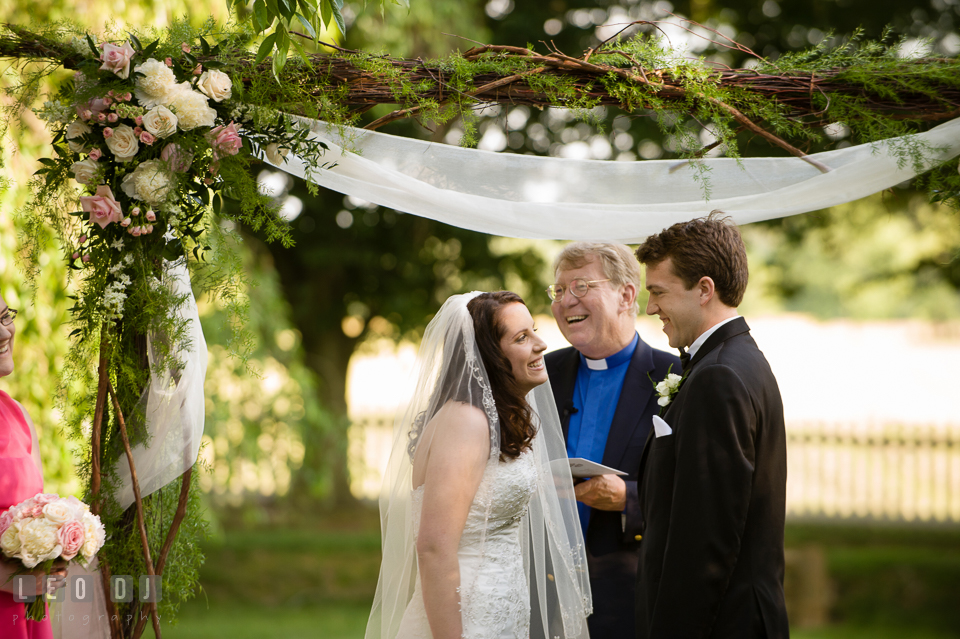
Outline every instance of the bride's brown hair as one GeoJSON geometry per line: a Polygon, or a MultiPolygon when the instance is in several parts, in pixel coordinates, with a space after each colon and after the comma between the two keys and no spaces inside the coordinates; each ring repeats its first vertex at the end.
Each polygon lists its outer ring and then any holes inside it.
{"type": "Polygon", "coordinates": [[[507,305],[515,303],[525,304],[521,296],[509,291],[499,291],[480,294],[468,302],[467,307],[473,320],[476,343],[490,382],[492,395],[497,409],[500,431],[500,446],[501,458],[516,458],[523,452],[529,449],[536,431],[532,418],[532,411],[512,371],[511,364],[502,351],[499,345],[506,329],[500,321],[500,310],[507,305]]]}

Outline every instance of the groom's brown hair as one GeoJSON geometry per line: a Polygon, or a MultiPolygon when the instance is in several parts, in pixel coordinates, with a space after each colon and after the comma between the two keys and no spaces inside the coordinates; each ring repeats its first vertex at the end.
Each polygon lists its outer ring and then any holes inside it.
{"type": "Polygon", "coordinates": [[[710,277],[713,281],[719,298],[726,306],[737,308],[742,301],[748,283],[748,268],[746,252],[739,230],[720,210],[714,210],[706,217],[675,224],[659,233],[648,237],[636,252],[637,260],[644,265],[656,266],[670,257],[674,272],[684,283],[688,290],[697,284],[703,276],[710,277]]]}

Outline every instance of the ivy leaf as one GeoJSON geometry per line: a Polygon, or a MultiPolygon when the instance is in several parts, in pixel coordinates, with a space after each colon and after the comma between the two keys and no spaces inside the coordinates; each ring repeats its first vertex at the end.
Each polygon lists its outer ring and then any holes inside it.
{"type": "Polygon", "coordinates": [[[258,64],[264,61],[267,56],[269,55],[273,48],[277,39],[277,33],[272,33],[264,39],[259,48],[255,60],[255,64],[258,64]]]}
{"type": "Polygon", "coordinates": [[[253,9],[253,16],[254,28],[257,33],[261,33],[266,30],[272,21],[268,16],[268,11],[265,0],[256,0],[253,9]]]}
{"type": "Polygon", "coordinates": [[[99,58],[101,53],[92,39],[88,33],[86,36],[86,40],[89,46],[95,57],[99,58]]]}
{"type": "Polygon", "coordinates": [[[343,4],[343,0],[323,0],[324,4],[330,4],[334,18],[341,35],[345,35],[346,29],[344,20],[341,11],[343,4]]]}
{"type": "Polygon", "coordinates": [[[288,23],[292,21],[295,14],[296,6],[295,0],[277,0],[280,13],[288,22],[288,23]]]}
{"type": "MultiPolygon", "coordinates": [[[[312,70],[313,67],[307,54],[300,44],[295,38],[291,38],[290,42],[293,46],[300,57],[308,68],[312,70]]],[[[298,13],[298,17],[302,18],[298,13]]]]}
{"type": "Polygon", "coordinates": [[[308,34],[312,39],[317,40],[317,34],[314,28],[310,23],[304,16],[297,12],[296,17],[306,30],[308,34]]]}

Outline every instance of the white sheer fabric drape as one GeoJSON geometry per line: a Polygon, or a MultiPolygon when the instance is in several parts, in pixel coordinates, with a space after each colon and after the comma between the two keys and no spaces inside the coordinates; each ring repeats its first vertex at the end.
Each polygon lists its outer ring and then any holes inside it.
{"type": "MultiPolygon", "coordinates": [[[[634,244],[674,223],[705,215],[715,208],[725,211],[740,224],[819,210],[882,191],[915,176],[913,165],[900,162],[892,149],[903,140],[853,146],[810,156],[832,169],[826,175],[800,158],[703,159],[710,191],[708,200],[691,164],[672,160],[625,162],[568,159],[488,152],[304,120],[312,129],[315,137],[331,147],[323,160],[337,165],[327,169],[312,169],[295,157],[290,157],[278,168],[319,185],[400,211],[490,234],[512,237],[620,241],[634,244]]],[[[926,166],[960,155],[960,119],[955,119],[914,137],[930,146],[926,166]]]]}

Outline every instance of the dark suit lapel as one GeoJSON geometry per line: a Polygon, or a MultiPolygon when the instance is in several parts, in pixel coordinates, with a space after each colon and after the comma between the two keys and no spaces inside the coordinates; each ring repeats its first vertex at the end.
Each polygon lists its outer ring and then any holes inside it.
{"type": "Polygon", "coordinates": [[[639,340],[626,373],[615,413],[613,417],[604,452],[602,464],[622,470],[619,465],[643,416],[645,407],[654,393],[654,388],[647,374],[654,370],[653,353],[651,347],[641,340],[639,340]]]}
{"type": "Polygon", "coordinates": [[[697,351],[690,362],[689,371],[692,371],[698,362],[703,359],[706,355],[728,339],[737,335],[749,332],[749,327],[743,317],[738,317],[722,326],[711,335],[697,351]]]}
{"type": "Polygon", "coordinates": [[[558,360],[553,370],[548,370],[551,385],[555,401],[561,421],[562,430],[565,442],[567,436],[570,414],[569,406],[572,408],[573,396],[580,360],[579,352],[570,346],[558,360]]]}

